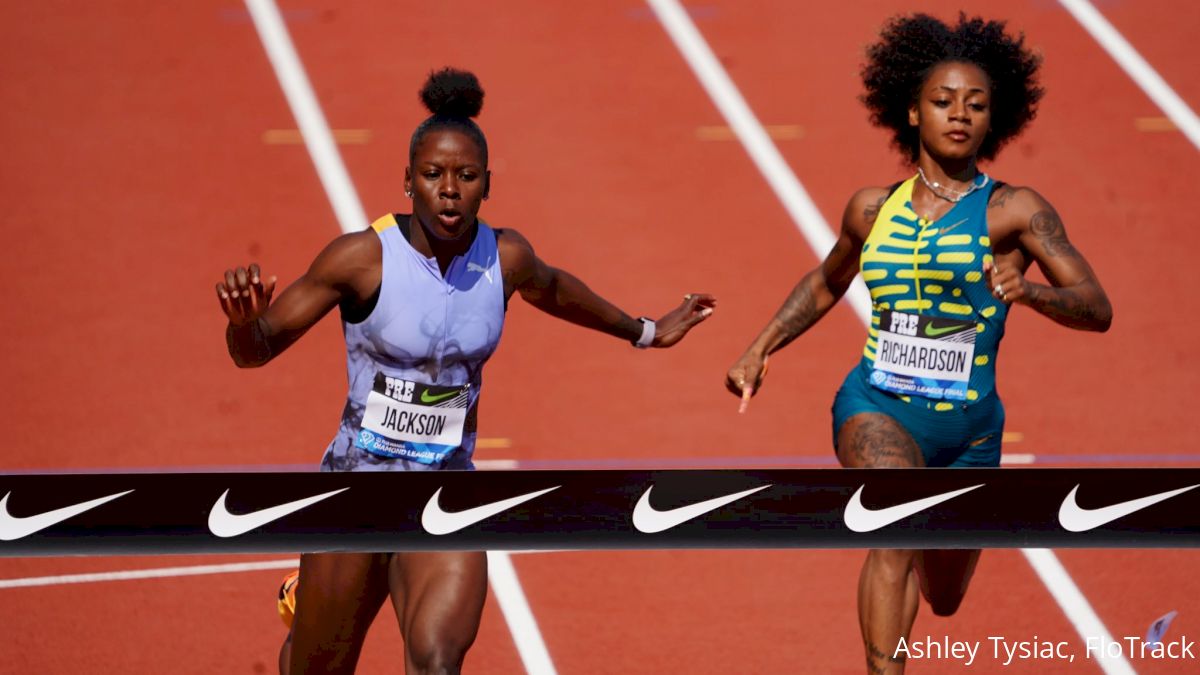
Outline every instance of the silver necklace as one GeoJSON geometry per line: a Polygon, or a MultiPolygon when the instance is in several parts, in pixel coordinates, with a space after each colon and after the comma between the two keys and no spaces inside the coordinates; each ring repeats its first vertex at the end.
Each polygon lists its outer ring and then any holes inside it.
{"type": "Polygon", "coordinates": [[[960,201],[975,191],[987,184],[988,180],[985,174],[983,182],[972,182],[971,186],[964,191],[954,190],[935,181],[928,180],[920,166],[918,168],[918,173],[921,180],[928,189],[936,196],[949,202],[956,203],[960,201]]]}

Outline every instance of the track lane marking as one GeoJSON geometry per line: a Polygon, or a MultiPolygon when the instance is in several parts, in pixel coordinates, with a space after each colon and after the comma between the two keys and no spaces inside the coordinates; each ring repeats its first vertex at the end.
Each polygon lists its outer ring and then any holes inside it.
{"type": "MultiPolygon", "coordinates": [[[[836,237],[806,190],[789,167],[776,146],[685,11],[676,0],[646,0],[673,42],[679,50],[703,87],[749,154],[754,163],[814,252],[822,257],[833,248],[836,237]]],[[[870,314],[871,301],[864,283],[857,277],[847,292],[847,300],[857,312],[870,314]]]]}
{"type": "Polygon", "coordinates": [[[1163,110],[1177,128],[1182,131],[1196,148],[1200,150],[1200,119],[1188,105],[1124,37],[1088,0],[1058,0],[1068,11],[1158,107],[1163,110]]]}
{"type": "Polygon", "coordinates": [[[352,182],[340,156],[324,115],[279,11],[273,0],[244,0],[281,87],[300,130],[319,177],[343,232],[359,231],[367,227],[368,221],[352,182]]]}

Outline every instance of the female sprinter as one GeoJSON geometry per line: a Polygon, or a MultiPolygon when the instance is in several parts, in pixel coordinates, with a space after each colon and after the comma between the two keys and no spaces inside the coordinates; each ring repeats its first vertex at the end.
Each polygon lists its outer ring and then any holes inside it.
{"type": "MultiPolygon", "coordinates": [[[[872,122],[892,131],[894,144],[916,168],[916,175],[895,186],[863,188],[850,199],[835,246],[820,266],[803,277],[772,320],[728,372],[726,386],[744,399],[760,387],[769,354],[784,347],[817,322],[842,296],[860,268],[873,300],[872,321],[863,356],[837,393],[833,406],[834,445],[844,467],[998,467],[1005,413],[995,389],[996,354],[1011,305],[1021,304],[1063,325],[1081,330],[1106,331],[1113,311],[1095,273],[1069,240],[1054,208],[1034,190],[1002,183],[979,171],[978,161],[991,159],[1032,120],[1042,92],[1035,78],[1040,61],[1019,38],[1005,34],[1003,23],[961,16],[954,27],[922,14],[891,20],[871,48],[862,74],[872,122]],[[1023,274],[1035,261],[1051,285],[1028,282],[1023,274]],[[921,348],[945,356],[915,364],[910,356],[921,348]]],[[[869,673],[903,673],[904,661],[895,654],[900,638],[910,635],[921,592],[937,615],[952,615],[961,603],[980,551],[873,550],[868,553],[859,581],[859,617],[869,673]]]]}
{"type": "MultiPolygon", "coordinates": [[[[277,356],[334,307],[340,311],[347,347],[350,388],[340,427],[320,466],[327,471],[471,470],[482,367],[498,345],[508,300],[515,293],[546,313],[645,347],[670,347],[711,314],[715,299],[705,294],[689,294],[682,305],[655,321],[631,318],[568,273],[542,262],[524,237],[512,229],[493,229],[476,217],[489,192],[488,150],[484,134],[472,119],[481,110],[483,92],[474,74],[447,69],[430,75],[420,94],[431,115],[414,130],[404,181],[413,215],[387,215],[364,231],[339,236],[318,255],[307,272],[272,301],[275,279],[266,279],[256,265],[227,272],[215,289],[229,321],[226,338],[232,359],[241,367],[261,366],[277,356]],[[377,412],[396,399],[411,406],[450,406],[452,423],[435,439],[382,424],[377,412]]],[[[410,553],[302,555],[289,658],[287,643],[280,658],[283,673],[352,673],[366,632],[385,599],[390,596],[404,637],[406,673],[457,673],[477,633],[487,589],[485,552],[410,553]]]]}

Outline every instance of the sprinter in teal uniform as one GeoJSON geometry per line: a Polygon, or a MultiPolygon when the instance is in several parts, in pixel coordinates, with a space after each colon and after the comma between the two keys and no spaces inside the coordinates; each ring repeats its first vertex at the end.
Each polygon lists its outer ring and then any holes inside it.
{"type": "MultiPolygon", "coordinates": [[[[893,132],[893,143],[915,167],[915,175],[894,186],[865,188],[854,195],[844,213],[840,235],[824,261],[799,282],[776,315],[727,373],[727,389],[746,400],[761,387],[769,354],[784,347],[815,324],[846,291],[860,270],[872,297],[872,317],[862,357],[848,375],[833,403],[834,447],[844,467],[998,467],[1005,414],[994,383],[998,349],[1011,305],[1021,304],[1070,328],[1107,331],[1112,317],[1111,306],[1092,268],[1069,241],[1056,210],[1033,189],[1003,184],[979,170],[977,160],[990,160],[1032,120],[1042,93],[1035,80],[1041,60],[999,22],[961,16],[954,26],[922,14],[892,19],[866,55],[863,99],[875,124],[893,132]],[[1028,281],[1023,274],[1035,261],[1050,285],[1028,281]]],[[[910,634],[922,593],[938,616],[956,612],[979,557],[979,551],[872,550],[860,574],[858,608],[868,673],[901,673],[905,664],[899,641],[910,634]]]]}

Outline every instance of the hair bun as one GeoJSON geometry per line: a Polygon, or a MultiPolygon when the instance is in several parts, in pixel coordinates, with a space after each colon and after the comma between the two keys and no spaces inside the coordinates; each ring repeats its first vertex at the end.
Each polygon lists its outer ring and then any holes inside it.
{"type": "Polygon", "coordinates": [[[484,92],[476,76],[470,72],[447,67],[431,73],[420,92],[420,97],[425,106],[434,116],[472,118],[478,115],[482,108],[484,92]]]}

